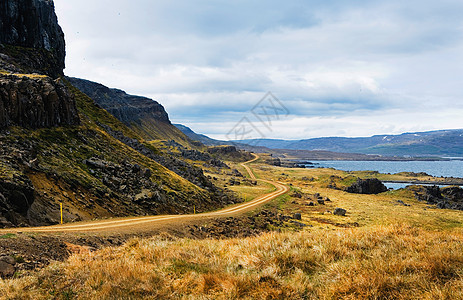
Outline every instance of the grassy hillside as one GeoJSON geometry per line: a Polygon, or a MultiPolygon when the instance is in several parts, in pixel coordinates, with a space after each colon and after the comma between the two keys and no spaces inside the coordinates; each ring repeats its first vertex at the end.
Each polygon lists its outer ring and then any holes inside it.
{"type": "Polygon", "coordinates": [[[166,123],[157,121],[151,118],[141,119],[140,122],[133,122],[128,126],[141,137],[146,140],[169,141],[174,141],[179,144],[186,148],[193,149],[202,149],[205,147],[201,143],[195,142],[190,139],[177,128],[171,124],[166,123]]]}

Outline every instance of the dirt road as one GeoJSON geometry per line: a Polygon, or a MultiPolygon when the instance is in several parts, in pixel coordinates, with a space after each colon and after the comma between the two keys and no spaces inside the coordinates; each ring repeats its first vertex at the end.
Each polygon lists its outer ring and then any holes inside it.
{"type": "Polygon", "coordinates": [[[41,227],[31,227],[19,228],[0,230],[0,233],[15,232],[40,232],[44,233],[87,232],[94,232],[111,231],[130,228],[130,231],[134,232],[139,228],[140,230],[149,226],[156,224],[175,222],[181,222],[220,217],[231,217],[252,210],[261,205],[272,200],[281,195],[285,194],[290,189],[285,185],[277,182],[261,179],[257,179],[248,164],[257,160],[260,157],[254,153],[254,159],[241,164],[247,171],[251,179],[257,180],[268,183],[275,186],[276,190],[270,193],[258,197],[250,201],[232,206],[218,211],[191,215],[162,215],[143,217],[137,217],[106,220],[83,222],[41,227]]]}

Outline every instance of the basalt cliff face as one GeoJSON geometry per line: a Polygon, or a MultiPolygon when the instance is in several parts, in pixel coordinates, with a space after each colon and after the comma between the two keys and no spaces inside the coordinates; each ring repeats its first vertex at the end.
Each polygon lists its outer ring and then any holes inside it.
{"type": "Polygon", "coordinates": [[[127,125],[134,123],[139,123],[144,119],[151,118],[158,121],[170,124],[170,121],[167,113],[162,105],[151,99],[144,97],[130,95],[123,91],[122,90],[109,88],[101,84],[83,79],[73,78],[68,78],[69,81],[76,87],[95,101],[99,105],[109,112],[121,121],[127,125]]]}
{"type": "Polygon", "coordinates": [[[4,128],[12,125],[16,125],[31,128],[37,128],[50,127],[64,125],[74,125],[79,124],[79,119],[74,99],[60,79],[54,80],[47,76],[32,78],[26,76],[20,77],[12,75],[5,75],[0,77],[0,128],[4,128]]]}
{"type": "Polygon", "coordinates": [[[55,79],[63,74],[65,55],[65,44],[63,32],[58,24],[53,2],[44,0],[2,0],[0,4],[0,119],[0,129],[15,125],[31,128],[38,128],[80,124],[74,99],[60,79],[55,79]]]}
{"type": "Polygon", "coordinates": [[[35,73],[45,74],[55,78],[63,74],[65,63],[65,45],[64,34],[58,23],[57,17],[55,13],[53,1],[45,0],[2,0],[0,3],[0,44],[3,44],[0,48],[0,67],[12,72],[35,73]]]}

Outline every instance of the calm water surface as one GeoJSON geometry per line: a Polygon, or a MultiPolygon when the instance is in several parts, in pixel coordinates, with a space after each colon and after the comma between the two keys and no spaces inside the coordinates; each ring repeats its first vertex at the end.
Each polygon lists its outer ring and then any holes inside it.
{"type": "MultiPolygon", "coordinates": [[[[450,161],[313,161],[315,167],[332,168],[345,171],[377,171],[381,173],[388,173],[393,174],[401,172],[414,172],[416,173],[423,172],[436,177],[456,177],[463,178],[463,160],[452,160],[450,161]]],[[[410,184],[398,183],[385,183],[386,187],[396,189],[405,187],[410,184]]]]}
{"type": "Polygon", "coordinates": [[[463,178],[463,161],[459,160],[452,160],[450,161],[313,161],[316,167],[333,168],[346,171],[364,171],[368,170],[373,171],[377,171],[381,173],[389,173],[393,174],[401,172],[414,172],[416,173],[423,172],[436,177],[444,176],[445,177],[456,177],[463,178]]]}

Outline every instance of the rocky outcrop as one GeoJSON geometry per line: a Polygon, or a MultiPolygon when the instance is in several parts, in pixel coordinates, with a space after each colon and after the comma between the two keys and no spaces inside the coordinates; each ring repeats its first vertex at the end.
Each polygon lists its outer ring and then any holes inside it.
{"type": "Polygon", "coordinates": [[[69,82],[77,88],[95,101],[98,105],[102,107],[126,125],[130,125],[133,123],[140,123],[144,120],[152,119],[170,124],[170,121],[167,113],[162,105],[155,101],[149,98],[130,95],[121,90],[109,88],[101,84],[77,78],[68,78],[69,82]]]}
{"type": "Polygon", "coordinates": [[[221,146],[209,147],[207,150],[208,152],[212,154],[222,154],[220,155],[232,154],[238,152],[238,150],[235,146],[227,145],[223,145],[225,146],[221,146]]]}
{"type": "Polygon", "coordinates": [[[216,146],[208,147],[207,152],[211,154],[214,158],[215,157],[219,158],[223,160],[240,161],[245,161],[250,160],[255,157],[250,153],[245,151],[239,150],[234,146],[228,145],[223,145],[219,146],[216,146]]]}
{"type": "Polygon", "coordinates": [[[0,48],[0,52],[7,56],[0,57],[0,60],[3,60],[2,67],[10,65],[10,67],[19,65],[24,72],[31,73],[35,72],[48,75],[55,77],[62,75],[65,64],[65,45],[64,34],[61,28],[58,24],[57,17],[55,13],[53,1],[49,0],[4,0],[0,2],[0,44],[4,44],[0,48]]]}
{"type": "Polygon", "coordinates": [[[37,128],[79,124],[79,119],[74,99],[60,80],[53,80],[49,77],[45,76],[38,76],[22,77],[11,75],[0,76],[0,128],[4,128],[12,125],[16,125],[31,128],[37,128]]]}
{"type": "Polygon", "coordinates": [[[375,178],[371,179],[361,179],[359,178],[356,182],[346,189],[346,191],[350,193],[367,194],[376,194],[380,193],[385,192],[387,191],[387,187],[379,180],[375,178]]]}
{"type": "Polygon", "coordinates": [[[416,185],[407,187],[407,189],[412,191],[414,195],[417,200],[425,202],[431,205],[436,205],[437,208],[444,209],[448,209],[463,210],[463,189],[459,187],[447,187],[441,188],[438,186],[426,186],[416,185]]]}

